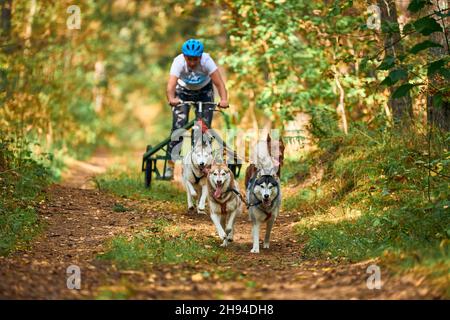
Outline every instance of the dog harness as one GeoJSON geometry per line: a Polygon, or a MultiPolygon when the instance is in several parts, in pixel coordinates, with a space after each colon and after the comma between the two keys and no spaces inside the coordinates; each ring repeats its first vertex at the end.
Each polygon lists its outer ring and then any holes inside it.
{"type": "Polygon", "coordinates": [[[192,171],[192,175],[194,176],[195,180],[195,184],[197,184],[201,181],[200,180],[205,176],[203,175],[199,177],[196,176],[193,170],[192,171]]]}
{"type": "MultiPolygon", "coordinates": [[[[243,199],[242,195],[234,188],[230,188],[230,186],[225,192],[220,195],[225,195],[230,192],[232,192],[236,194],[240,199],[242,201],[245,203],[246,203],[243,199]]],[[[216,198],[213,194],[213,198],[220,204],[221,208],[221,213],[222,215],[226,215],[226,206],[228,201],[224,201],[223,203],[218,201],[220,199],[216,198]]]]}

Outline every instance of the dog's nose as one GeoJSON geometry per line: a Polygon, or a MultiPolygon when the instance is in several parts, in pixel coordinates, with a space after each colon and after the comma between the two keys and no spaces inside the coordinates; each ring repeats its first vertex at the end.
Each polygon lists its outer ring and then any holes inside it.
{"type": "Polygon", "coordinates": [[[204,166],[206,164],[204,162],[200,162],[199,164],[200,166],[204,166]]]}
{"type": "Polygon", "coordinates": [[[266,193],[264,196],[264,199],[268,199],[269,197],[268,193],[267,195],[266,193]]]}

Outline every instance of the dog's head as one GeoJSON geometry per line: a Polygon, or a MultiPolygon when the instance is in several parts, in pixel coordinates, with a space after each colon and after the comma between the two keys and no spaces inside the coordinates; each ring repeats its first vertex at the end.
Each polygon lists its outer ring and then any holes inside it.
{"type": "Polygon", "coordinates": [[[213,159],[212,152],[212,148],[210,144],[204,142],[200,142],[198,143],[197,143],[192,151],[192,160],[193,164],[199,168],[202,171],[211,165],[213,159]]]}
{"type": "Polygon", "coordinates": [[[263,172],[258,172],[255,183],[254,190],[257,199],[263,202],[263,205],[270,206],[274,200],[278,196],[279,190],[279,183],[276,178],[275,174],[266,174],[263,172]]]}
{"type": "Polygon", "coordinates": [[[224,190],[225,190],[229,187],[232,180],[233,176],[231,171],[226,164],[219,164],[213,163],[208,171],[208,180],[210,184],[214,191],[214,197],[219,198],[224,190]]]}

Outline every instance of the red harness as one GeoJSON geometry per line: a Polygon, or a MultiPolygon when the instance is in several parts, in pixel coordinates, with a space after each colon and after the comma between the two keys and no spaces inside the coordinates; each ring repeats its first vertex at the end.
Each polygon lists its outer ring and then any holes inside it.
{"type": "MultiPolygon", "coordinates": [[[[226,208],[228,200],[222,203],[217,200],[220,200],[213,195],[213,198],[220,204],[221,208],[221,213],[222,215],[226,215],[227,211],[226,208]]],[[[231,188],[230,188],[222,194],[225,194],[229,192],[232,192],[238,195],[241,200],[243,200],[243,198],[241,194],[235,189],[231,188]]],[[[245,201],[244,202],[245,204],[245,201]]]]}

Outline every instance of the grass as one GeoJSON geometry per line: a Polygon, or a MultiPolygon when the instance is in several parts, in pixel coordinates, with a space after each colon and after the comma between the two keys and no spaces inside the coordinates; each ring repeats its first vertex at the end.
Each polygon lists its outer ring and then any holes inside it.
{"type": "Polygon", "coordinates": [[[14,251],[19,248],[26,246],[41,230],[43,226],[39,223],[38,214],[36,208],[41,201],[45,201],[42,191],[52,179],[52,174],[44,159],[38,159],[32,156],[28,150],[21,149],[18,152],[11,141],[0,140],[0,255],[6,255],[14,251]]]}
{"type": "Polygon", "coordinates": [[[119,268],[126,269],[145,269],[155,265],[165,265],[187,263],[194,264],[201,260],[213,260],[218,259],[220,252],[215,249],[211,244],[205,247],[206,243],[200,242],[192,237],[173,229],[169,222],[163,219],[158,219],[153,221],[152,226],[130,237],[120,236],[113,239],[109,244],[107,252],[99,256],[99,259],[109,260],[115,263],[119,268]]]}
{"type": "Polygon", "coordinates": [[[100,190],[105,190],[121,197],[140,200],[143,199],[157,201],[168,201],[179,206],[184,204],[185,200],[185,193],[174,186],[171,182],[167,181],[154,180],[152,183],[151,189],[145,188],[143,178],[143,173],[140,172],[139,168],[130,164],[124,168],[116,167],[109,170],[104,174],[100,175],[95,178],[95,183],[100,190]]]}
{"type": "Polygon", "coordinates": [[[449,136],[434,137],[431,155],[428,154],[426,139],[415,132],[399,135],[394,132],[360,134],[355,132],[346,137],[337,139],[332,151],[325,149],[310,155],[308,161],[327,158],[323,163],[325,171],[324,177],[318,186],[310,186],[286,201],[285,208],[292,208],[296,205],[305,207],[304,216],[296,225],[296,233],[306,244],[303,253],[305,257],[328,257],[353,261],[358,261],[379,257],[391,267],[399,272],[410,271],[419,271],[444,290],[448,296],[450,265],[450,190],[447,178],[441,175],[449,176],[450,152],[447,150],[449,136]],[[422,166],[429,163],[438,174],[431,174],[429,179],[428,170],[422,166]],[[370,134],[373,140],[367,141],[367,134],[370,134]]]}

